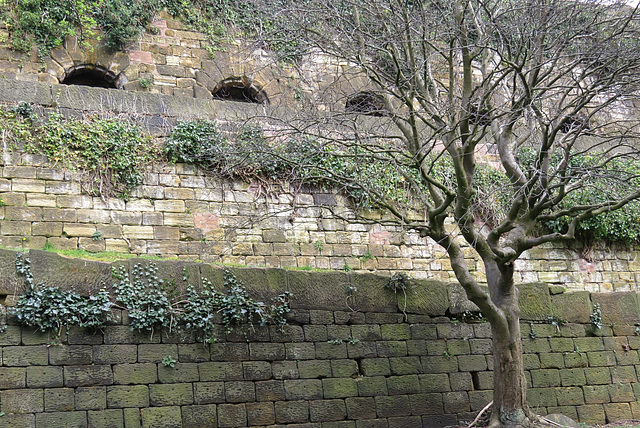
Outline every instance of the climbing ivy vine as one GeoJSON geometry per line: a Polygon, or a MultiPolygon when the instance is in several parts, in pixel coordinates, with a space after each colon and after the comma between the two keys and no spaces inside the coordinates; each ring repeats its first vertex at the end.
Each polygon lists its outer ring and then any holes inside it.
{"type": "Polygon", "coordinates": [[[41,331],[52,331],[59,337],[65,328],[76,326],[88,328],[103,328],[112,318],[112,309],[126,309],[132,330],[138,330],[152,334],[160,330],[171,331],[177,329],[186,329],[195,332],[197,338],[206,343],[213,343],[221,336],[237,329],[245,333],[257,326],[274,325],[281,327],[287,323],[286,315],[290,310],[289,303],[290,293],[285,292],[276,297],[271,305],[256,301],[251,297],[243,284],[228,270],[224,271],[223,291],[216,290],[211,282],[204,278],[201,291],[191,284],[187,286],[185,295],[180,295],[174,281],[159,278],[157,265],[153,263],[146,265],[136,263],[130,273],[125,266],[114,267],[112,273],[115,280],[112,294],[103,289],[87,297],[74,291],[40,284],[34,285],[30,259],[18,252],[15,264],[17,273],[25,277],[26,291],[19,299],[14,311],[18,320],[25,325],[37,327],[41,331]]]}

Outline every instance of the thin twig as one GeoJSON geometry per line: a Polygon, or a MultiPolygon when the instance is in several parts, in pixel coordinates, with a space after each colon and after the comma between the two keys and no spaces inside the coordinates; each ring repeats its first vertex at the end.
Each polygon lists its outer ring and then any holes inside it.
{"type": "Polygon", "coordinates": [[[493,404],[493,400],[492,400],[481,410],[473,421],[469,424],[467,428],[471,428],[472,427],[478,422],[481,417],[493,404]]]}

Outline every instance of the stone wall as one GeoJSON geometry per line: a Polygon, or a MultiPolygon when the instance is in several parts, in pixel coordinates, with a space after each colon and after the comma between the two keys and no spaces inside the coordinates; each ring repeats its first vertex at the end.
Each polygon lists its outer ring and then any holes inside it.
{"type": "Polygon", "coordinates": [[[192,30],[163,11],[159,13],[146,32],[117,52],[111,52],[99,41],[100,31],[94,30],[96,37],[81,41],[76,37],[70,37],[43,60],[39,58],[35,46],[29,54],[11,50],[9,30],[0,27],[0,79],[56,84],[63,83],[68,76],[88,70],[98,79],[108,81],[117,89],[203,99],[212,99],[212,93],[229,83],[236,87],[244,87],[263,92],[273,105],[301,106],[308,102],[337,103],[342,110],[348,97],[368,88],[367,79],[350,64],[320,55],[310,55],[302,59],[299,64],[284,66],[268,52],[231,36],[219,41],[213,46],[206,35],[192,30]]]}
{"type": "MultiPolygon", "coordinates": [[[[127,201],[89,196],[83,193],[79,181],[72,172],[56,169],[42,157],[5,151],[0,166],[0,247],[41,249],[47,244],[57,249],[83,249],[91,252],[112,251],[142,255],[156,255],[251,266],[288,267],[365,271],[388,274],[403,270],[418,278],[456,281],[448,259],[442,248],[410,231],[336,218],[327,207],[348,217],[354,217],[341,194],[319,189],[272,186],[269,190],[255,183],[231,182],[205,176],[190,165],[157,164],[145,176],[144,182],[127,201]]],[[[0,79],[0,102],[12,104],[29,99],[45,111],[55,109],[70,117],[98,114],[122,117],[137,123],[154,135],[165,136],[180,119],[216,118],[220,123],[236,124],[253,115],[288,114],[284,109],[245,103],[227,102],[105,89],[4,80],[0,79]]],[[[548,245],[527,252],[516,262],[517,282],[543,282],[592,291],[634,291],[640,278],[639,250],[595,248],[588,262],[578,249],[548,245]]],[[[482,282],[484,276],[482,263],[469,249],[466,254],[468,264],[482,282]]],[[[370,219],[383,218],[379,212],[369,212],[370,219]]]]}
{"type": "MultiPolygon", "coordinates": [[[[492,398],[491,334],[488,324],[456,322],[445,316],[469,306],[455,287],[436,282],[414,281],[416,295],[410,295],[403,315],[404,298],[384,288],[387,279],[377,275],[336,272],[303,272],[278,269],[234,268],[235,275],[246,284],[251,295],[266,299],[285,290],[292,291],[290,321],[282,330],[272,327],[259,327],[245,335],[241,334],[220,335],[219,342],[209,345],[195,342],[191,334],[171,332],[139,333],[128,328],[126,312],[114,311],[115,321],[101,332],[73,328],[58,338],[17,325],[14,315],[2,316],[9,326],[0,335],[2,362],[0,369],[0,427],[66,426],[121,427],[239,427],[243,426],[368,427],[440,427],[472,419],[492,398]],[[166,367],[161,360],[170,356],[177,361],[174,367],[166,367]]],[[[640,417],[640,385],[638,381],[640,339],[635,325],[640,319],[637,293],[564,293],[552,295],[545,284],[531,284],[520,287],[524,353],[530,405],[538,414],[561,413],[586,423],[601,423],[640,417]],[[589,322],[593,302],[601,304],[604,327],[596,330],[589,322]],[[547,317],[564,315],[566,322],[557,327],[547,322],[547,317]]],[[[110,264],[63,258],[41,251],[31,251],[30,257],[34,281],[73,288],[85,294],[110,283],[110,264]]],[[[189,270],[189,282],[197,286],[204,277],[220,288],[220,269],[208,265],[179,262],[157,262],[161,277],[174,280],[179,288],[184,287],[183,269],[189,270]]],[[[15,252],[0,251],[1,293],[16,293],[23,279],[15,275],[15,252]]],[[[115,263],[129,268],[145,259],[115,263]]]]}

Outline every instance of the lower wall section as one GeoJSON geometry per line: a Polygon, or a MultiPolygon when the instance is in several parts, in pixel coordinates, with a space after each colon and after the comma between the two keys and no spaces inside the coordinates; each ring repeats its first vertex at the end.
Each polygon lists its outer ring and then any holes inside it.
{"type": "MultiPolygon", "coordinates": [[[[212,345],[197,344],[188,333],[136,333],[123,324],[107,326],[102,333],[73,328],[59,339],[13,324],[11,316],[6,331],[0,335],[2,362],[0,369],[0,427],[229,427],[287,425],[302,427],[441,427],[472,419],[492,398],[492,363],[489,324],[452,323],[448,318],[430,318],[425,315],[410,315],[408,324],[399,313],[326,311],[298,309],[290,313],[290,323],[281,330],[267,326],[244,334],[232,334],[212,345]]],[[[530,403],[536,413],[561,413],[584,422],[600,423],[640,417],[640,385],[638,381],[640,339],[633,326],[613,326],[594,331],[589,324],[526,324],[523,328],[524,345],[530,403]],[[586,336],[589,331],[599,336],[586,336]]]]}

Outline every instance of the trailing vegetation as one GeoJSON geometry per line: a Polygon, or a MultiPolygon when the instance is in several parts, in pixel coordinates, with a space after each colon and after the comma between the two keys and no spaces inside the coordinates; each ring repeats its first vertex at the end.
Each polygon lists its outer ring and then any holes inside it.
{"type": "Polygon", "coordinates": [[[63,328],[74,326],[89,328],[99,328],[103,326],[110,320],[112,303],[109,298],[109,294],[104,290],[100,290],[97,294],[84,297],[71,290],[64,290],[59,287],[51,287],[44,284],[34,284],[30,268],[30,259],[18,253],[16,260],[16,269],[18,273],[24,275],[27,286],[27,290],[19,299],[14,309],[17,319],[25,325],[35,327],[42,331],[52,330],[57,336],[61,335],[63,328]]]}
{"type": "MultiPolygon", "coordinates": [[[[25,325],[37,327],[41,331],[52,331],[59,337],[64,328],[75,326],[90,328],[102,328],[111,320],[113,308],[127,310],[132,329],[151,333],[160,330],[186,329],[195,332],[197,338],[206,343],[214,343],[221,334],[227,334],[237,329],[245,333],[256,326],[274,325],[281,327],[287,323],[286,316],[290,310],[289,303],[290,293],[285,292],[276,297],[273,304],[258,302],[250,297],[244,285],[229,271],[225,269],[223,287],[227,292],[216,291],[211,282],[205,279],[203,290],[188,284],[185,295],[180,295],[174,281],[159,278],[157,266],[153,263],[147,265],[135,264],[130,275],[125,267],[113,268],[113,276],[116,281],[113,285],[113,294],[101,289],[96,295],[85,297],[74,291],[33,283],[29,258],[18,252],[16,259],[16,271],[25,277],[27,290],[19,299],[14,309],[17,319],[25,325]]],[[[189,279],[186,270],[182,279],[189,279]]]]}
{"type": "MultiPolygon", "coordinates": [[[[322,145],[310,138],[267,138],[261,129],[256,127],[243,128],[236,136],[223,133],[213,121],[179,122],[165,145],[169,161],[192,163],[204,170],[228,178],[270,181],[277,180],[326,186],[339,189],[349,196],[356,208],[376,207],[374,201],[389,200],[420,206],[415,191],[424,191],[423,187],[415,185],[420,181],[418,167],[404,160],[401,156],[385,157],[361,148],[335,145],[322,145]]],[[[571,156],[564,178],[581,178],[583,185],[568,194],[561,205],[562,209],[616,199],[630,186],[640,186],[640,163],[635,159],[620,157],[601,165],[598,153],[571,156]]],[[[640,202],[628,203],[623,209],[603,214],[579,223],[576,235],[584,242],[603,241],[632,245],[640,243],[640,202]]],[[[492,226],[497,225],[505,216],[504,210],[513,197],[513,191],[504,173],[488,165],[478,165],[474,181],[476,192],[474,196],[473,214],[476,219],[492,226]]],[[[456,177],[451,163],[444,158],[429,162],[442,183],[450,186],[456,177]]],[[[566,231],[570,215],[544,225],[545,229],[557,232],[566,231]]],[[[518,154],[530,170],[536,166],[530,150],[523,150],[518,154]]],[[[562,159],[556,158],[554,168],[558,168],[562,159]]]]}
{"type": "Polygon", "coordinates": [[[175,17],[180,19],[189,27],[206,34],[209,38],[212,54],[221,40],[230,32],[239,31],[246,37],[259,36],[261,47],[270,48],[284,60],[291,61],[298,58],[302,51],[302,39],[296,36],[286,13],[279,13],[286,7],[282,0],[274,2],[253,2],[222,0],[205,1],[163,0],[15,0],[3,5],[4,10],[0,12],[0,22],[9,25],[14,49],[28,53],[35,44],[41,60],[53,49],[63,43],[66,37],[77,36],[82,40],[86,37],[96,37],[95,28],[102,31],[101,41],[109,50],[120,50],[130,41],[136,38],[146,29],[153,30],[150,26],[155,14],[164,9],[175,17]]]}
{"type": "Polygon", "coordinates": [[[57,113],[50,113],[43,123],[38,117],[29,104],[23,103],[12,109],[0,109],[0,125],[9,132],[5,137],[13,148],[18,148],[21,144],[26,152],[46,154],[51,162],[63,168],[79,172],[84,189],[87,193],[106,197],[115,196],[126,198],[132,189],[141,183],[146,166],[153,160],[157,160],[158,152],[151,137],[145,134],[135,125],[122,120],[92,117],[85,120],[67,119],[57,113]]]}

